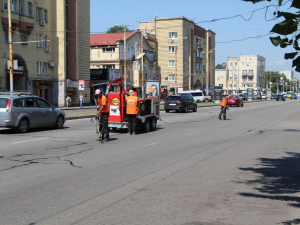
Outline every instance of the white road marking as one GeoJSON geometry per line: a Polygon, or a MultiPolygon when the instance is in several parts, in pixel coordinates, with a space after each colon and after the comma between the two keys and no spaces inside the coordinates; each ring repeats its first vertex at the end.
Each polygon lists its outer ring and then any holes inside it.
{"type": "Polygon", "coordinates": [[[11,144],[16,144],[28,142],[37,141],[47,139],[49,138],[41,138],[39,139],[28,140],[26,141],[14,142],[11,144]]]}

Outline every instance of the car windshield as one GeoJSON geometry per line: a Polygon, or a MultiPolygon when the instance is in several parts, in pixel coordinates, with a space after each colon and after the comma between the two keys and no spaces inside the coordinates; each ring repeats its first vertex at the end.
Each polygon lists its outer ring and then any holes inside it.
{"type": "Polygon", "coordinates": [[[231,98],[238,98],[238,96],[236,95],[231,95],[231,98]]]}
{"type": "Polygon", "coordinates": [[[168,96],[166,100],[181,100],[181,97],[179,96],[168,96]]]}

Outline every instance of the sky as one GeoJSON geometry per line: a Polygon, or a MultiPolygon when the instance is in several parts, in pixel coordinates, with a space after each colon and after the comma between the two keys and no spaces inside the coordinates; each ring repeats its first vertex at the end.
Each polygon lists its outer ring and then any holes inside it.
{"type": "MultiPolygon", "coordinates": [[[[216,33],[216,42],[215,55],[216,65],[227,62],[227,57],[238,57],[241,55],[259,55],[266,58],[266,71],[295,70],[292,67],[292,60],[284,60],[284,54],[296,51],[290,46],[284,49],[273,46],[269,38],[278,36],[278,34],[271,34],[270,31],[276,23],[283,21],[282,18],[275,19],[273,13],[275,11],[278,0],[266,1],[255,4],[238,0],[153,0],[149,1],[141,0],[111,0],[107,1],[99,0],[90,0],[91,20],[90,28],[92,33],[106,33],[107,30],[117,24],[135,24],[128,29],[138,29],[139,25],[138,20],[142,22],[149,22],[154,18],[183,16],[193,21],[199,26],[205,29],[209,29],[216,33]]],[[[289,11],[290,2],[284,1],[288,3],[279,8],[280,11],[289,11]]],[[[300,73],[294,72],[295,77],[300,78],[300,73]]]]}

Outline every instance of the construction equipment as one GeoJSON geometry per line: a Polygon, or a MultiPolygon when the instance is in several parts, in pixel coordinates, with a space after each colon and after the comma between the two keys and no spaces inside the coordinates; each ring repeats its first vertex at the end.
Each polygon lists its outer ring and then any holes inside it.
{"type": "MultiPolygon", "coordinates": [[[[136,97],[138,96],[139,107],[139,111],[137,115],[137,128],[141,128],[145,132],[147,132],[155,130],[157,125],[157,120],[160,120],[160,81],[146,81],[146,93],[141,93],[140,90],[129,86],[125,90],[123,83],[123,78],[119,78],[115,80],[106,84],[106,89],[105,94],[107,97],[109,110],[108,127],[114,129],[127,129],[128,125],[126,119],[126,104],[125,99],[128,94],[129,89],[133,89],[136,97]],[[143,99],[142,96],[147,96],[143,99]]],[[[97,87],[97,84],[93,85],[97,87]]]]}

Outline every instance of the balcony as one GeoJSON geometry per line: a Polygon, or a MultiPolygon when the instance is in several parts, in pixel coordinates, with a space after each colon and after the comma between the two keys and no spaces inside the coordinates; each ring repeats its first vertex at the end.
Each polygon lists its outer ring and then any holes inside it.
{"type": "MultiPolygon", "coordinates": [[[[20,18],[19,14],[12,12],[11,15],[11,21],[12,31],[15,31],[19,25],[19,16],[20,18]]],[[[8,12],[6,11],[2,11],[1,14],[1,20],[2,26],[4,29],[8,29],[9,25],[8,16],[8,12]]]]}
{"type": "Polygon", "coordinates": [[[25,34],[30,35],[32,31],[34,28],[35,19],[32,17],[24,16],[20,16],[19,27],[20,32],[23,33],[27,33],[25,34]]]}
{"type": "Polygon", "coordinates": [[[242,76],[254,76],[254,73],[252,72],[242,72],[242,76]]]}
{"type": "MultiPolygon", "coordinates": [[[[33,29],[34,27],[34,23],[35,21],[33,17],[23,16],[25,15],[20,15],[16,13],[12,12],[11,15],[11,21],[12,31],[15,31],[18,27],[21,33],[26,33],[29,35],[33,29]]],[[[2,11],[1,14],[1,20],[2,26],[4,29],[8,29],[9,25],[8,16],[8,12],[6,11],[2,11]]]]}

